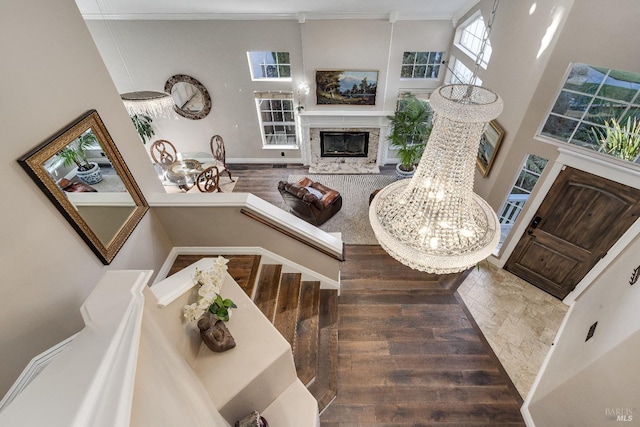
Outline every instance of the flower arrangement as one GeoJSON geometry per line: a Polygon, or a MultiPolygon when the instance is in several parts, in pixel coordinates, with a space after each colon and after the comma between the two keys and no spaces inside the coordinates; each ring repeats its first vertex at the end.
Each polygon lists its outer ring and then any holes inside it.
{"type": "Polygon", "coordinates": [[[198,288],[198,301],[184,307],[184,315],[187,320],[192,321],[199,319],[207,311],[215,315],[222,321],[228,321],[232,308],[238,308],[231,299],[223,299],[220,294],[221,288],[224,281],[228,260],[221,256],[214,259],[212,268],[201,270],[197,268],[193,278],[194,286],[198,288]]]}

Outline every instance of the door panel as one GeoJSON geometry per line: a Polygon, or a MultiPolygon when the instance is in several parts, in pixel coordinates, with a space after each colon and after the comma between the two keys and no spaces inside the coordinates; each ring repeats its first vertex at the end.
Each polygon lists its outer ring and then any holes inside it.
{"type": "Polygon", "coordinates": [[[571,168],[566,168],[558,177],[536,213],[532,222],[520,240],[506,264],[505,269],[559,298],[564,298],[631,225],[637,219],[640,212],[640,190],[571,168]]]}

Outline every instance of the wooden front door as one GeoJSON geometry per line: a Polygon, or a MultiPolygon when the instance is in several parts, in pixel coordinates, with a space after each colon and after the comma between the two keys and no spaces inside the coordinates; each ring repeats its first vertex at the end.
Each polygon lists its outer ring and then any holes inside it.
{"type": "Polygon", "coordinates": [[[568,167],[561,172],[505,265],[505,269],[559,298],[563,299],[607,252],[610,248],[635,221],[640,213],[640,190],[636,189],[575,169],[568,167]]]}

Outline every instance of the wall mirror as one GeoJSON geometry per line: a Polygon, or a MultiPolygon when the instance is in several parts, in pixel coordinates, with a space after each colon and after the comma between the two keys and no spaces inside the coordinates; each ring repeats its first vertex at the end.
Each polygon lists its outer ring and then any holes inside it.
{"type": "Polygon", "coordinates": [[[44,143],[17,160],[104,264],[109,264],[113,259],[149,208],[146,201],[98,114],[95,110],[91,110],[44,143]]]}
{"type": "Polygon", "coordinates": [[[192,77],[180,74],[173,76],[166,81],[164,90],[172,96],[175,104],[174,109],[181,116],[194,120],[202,119],[208,115],[211,109],[211,99],[207,90],[199,81],[192,77]]]}

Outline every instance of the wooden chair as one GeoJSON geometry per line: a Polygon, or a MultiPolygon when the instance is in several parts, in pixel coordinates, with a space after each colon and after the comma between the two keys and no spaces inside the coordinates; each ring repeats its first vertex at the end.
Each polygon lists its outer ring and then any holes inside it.
{"type": "Polygon", "coordinates": [[[214,159],[219,163],[218,166],[219,172],[226,171],[231,181],[234,182],[232,178],[231,174],[226,164],[226,156],[224,143],[223,138],[219,135],[214,135],[210,141],[210,148],[214,159]]]}
{"type": "Polygon", "coordinates": [[[151,156],[155,163],[160,165],[165,168],[177,160],[177,151],[174,145],[170,142],[166,140],[156,140],[150,147],[150,152],[151,156]]]}
{"type": "Polygon", "coordinates": [[[199,191],[204,193],[205,192],[210,193],[215,191],[222,192],[219,186],[219,169],[215,166],[210,166],[201,172],[198,176],[196,182],[196,186],[199,191]]]}

